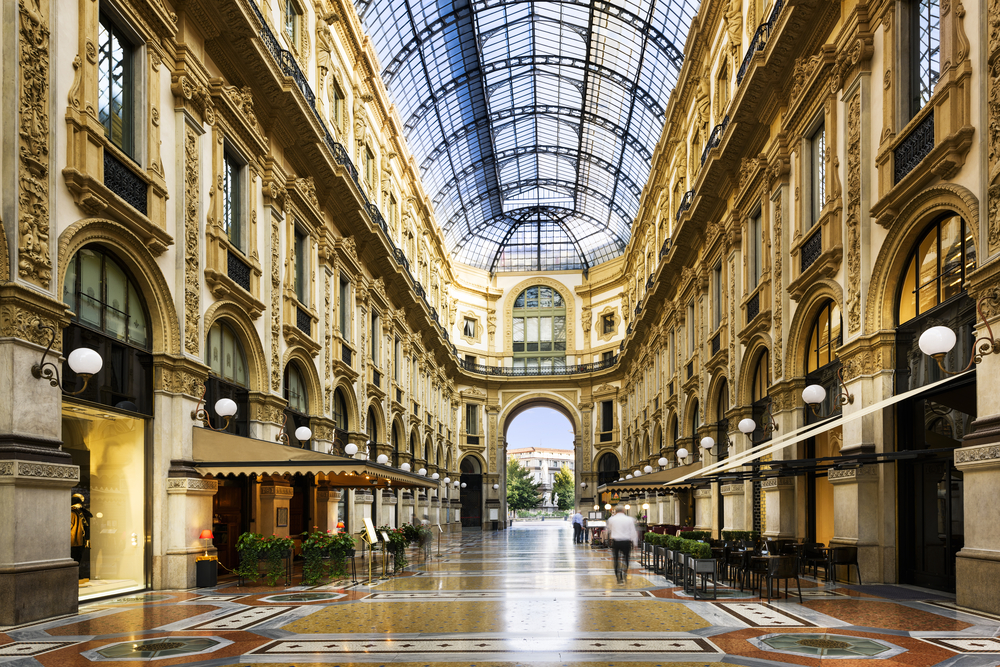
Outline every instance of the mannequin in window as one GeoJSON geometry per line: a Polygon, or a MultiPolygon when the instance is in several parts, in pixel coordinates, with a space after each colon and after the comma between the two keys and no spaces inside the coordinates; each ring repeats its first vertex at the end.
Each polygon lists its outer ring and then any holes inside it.
{"type": "Polygon", "coordinates": [[[84,550],[89,548],[89,537],[90,519],[94,516],[86,506],[85,497],[78,493],[72,495],[71,502],[71,557],[80,564],[80,581],[89,581],[89,559],[84,559],[84,550]]]}

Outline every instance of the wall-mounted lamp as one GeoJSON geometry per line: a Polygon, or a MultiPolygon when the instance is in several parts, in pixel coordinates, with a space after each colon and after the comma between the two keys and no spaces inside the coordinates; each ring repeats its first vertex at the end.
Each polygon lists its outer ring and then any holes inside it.
{"type": "Polygon", "coordinates": [[[456,480],[453,484],[453,485],[455,488],[459,488],[460,484],[460,482],[456,480]]]}
{"type": "Polygon", "coordinates": [[[387,464],[389,459],[388,455],[384,454],[379,454],[376,460],[376,463],[384,465],[387,464]]]}
{"type": "MultiPolygon", "coordinates": [[[[409,472],[411,468],[410,463],[406,462],[405,462],[400,465],[400,469],[405,472],[409,472]]],[[[346,452],[346,447],[345,450],[346,452]]]]}
{"type": "Polygon", "coordinates": [[[198,404],[191,414],[192,420],[201,421],[208,429],[219,431],[224,431],[228,428],[230,420],[237,412],[238,406],[234,401],[228,398],[221,398],[215,404],[215,411],[219,416],[224,418],[224,425],[220,428],[216,428],[211,425],[210,416],[204,405],[205,397],[207,393],[207,385],[206,385],[198,404]]]}
{"type": "Polygon", "coordinates": [[[584,489],[588,488],[587,487],[587,483],[584,481],[580,483],[580,487],[584,489]]]}
{"type": "MultiPolygon", "coordinates": [[[[803,401],[807,404],[814,414],[819,415],[819,410],[820,406],[826,398],[827,392],[825,388],[818,384],[807,385],[802,392],[803,401]]],[[[840,393],[834,399],[834,409],[840,409],[845,403],[853,405],[854,397],[848,390],[843,377],[843,370],[841,367],[837,372],[840,393]]]]}
{"type": "Polygon", "coordinates": [[[642,475],[642,473],[640,470],[636,469],[635,471],[634,469],[632,476],[633,478],[638,477],[642,475]]]}
{"type": "Polygon", "coordinates": [[[593,508],[595,510],[593,511],[598,511],[600,509],[599,505],[595,504],[593,508]]]}
{"type": "Polygon", "coordinates": [[[660,468],[664,468],[668,465],[669,461],[666,457],[660,457],[657,462],[660,468]]]}
{"type": "Polygon", "coordinates": [[[358,451],[358,446],[353,443],[349,443],[344,447],[345,455],[353,457],[358,451]]]}
{"type": "Polygon", "coordinates": [[[431,474],[431,478],[435,480],[438,480],[440,477],[439,473],[435,472],[431,474]]]}
{"type": "Polygon", "coordinates": [[[446,485],[451,483],[451,481],[450,477],[445,477],[443,481],[446,485]]]}
{"type": "Polygon", "coordinates": [[[631,478],[634,477],[630,474],[629,474],[625,476],[625,480],[633,479],[631,478]]]}
{"type": "Polygon", "coordinates": [[[426,476],[427,472],[428,471],[424,468],[420,468],[419,470],[418,468],[417,474],[422,476],[426,476]]]}
{"type": "MultiPolygon", "coordinates": [[[[62,389],[68,395],[77,395],[85,391],[89,379],[101,370],[103,361],[99,353],[89,348],[77,348],[68,355],[67,362],[71,370],[84,380],[83,385],[79,390],[72,392],[62,389]]],[[[50,334],[50,340],[40,360],[31,367],[31,374],[37,379],[47,379],[54,388],[61,385],[58,368],[50,361],[45,360],[55,341],[56,331],[54,327],[43,324],[41,321],[36,321],[36,327],[40,330],[48,330],[50,334]]]]}
{"type": "Polygon", "coordinates": [[[501,486],[497,483],[494,483],[492,488],[495,490],[498,490],[500,487],[501,486]]]}
{"type": "MultiPolygon", "coordinates": [[[[712,437],[706,436],[700,440],[700,445],[704,451],[718,457],[721,455],[721,451],[715,451],[716,445],[721,443],[716,443],[712,437]]],[[[726,449],[728,450],[730,444],[727,440],[726,449]]]]}
{"type": "Polygon", "coordinates": [[[648,465],[644,466],[643,471],[645,474],[649,474],[653,472],[653,468],[651,465],[648,465]]]}
{"type": "Polygon", "coordinates": [[[460,487],[464,489],[467,486],[466,483],[462,482],[460,485],[460,487]]]}
{"type": "Polygon", "coordinates": [[[610,511],[612,507],[610,503],[606,503],[604,506],[604,509],[608,511],[610,511]]]}
{"type": "MultiPolygon", "coordinates": [[[[772,402],[768,399],[763,416],[763,423],[761,427],[762,432],[766,435],[778,430],[778,426],[771,413],[772,402]]],[[[738,429],[753,442],[752,433],[759,427],[752,418],[745,418],[738,423],[738,429]]]]}
{"type": "Polygon", "coordinates": [[[630,504],[626,503],[624,507],[626,512],[630,511],[631,507],[630,504]]]}
{"type": "MultiPolygon", "coordinates": [[[[294,434],[297,440],[304,445],[306,443],[312,438],[312,431],[307,427],[303,426],[295,429],[294,434]]],[[[288,415],[286,412],[284,422],[276,440],[288,446],[288,437],[287,430],[288,415]]]]}
{"type": "Polygon", "coordinates": [[[988,300],[1000,303],[1000,295],[988,294],[977,300],[976,307],[979,317],[987,327],[988,336],[980,337],[974,342],[972,355],[966,367],[959,371],[955,372],[947,370],[943,364],[944,357],[952,350],[957,342],[957,333],[949,327],[941,326],[931,327],[922,333],[918,341],[919,347],[923,353],[934,358],[940,370],[945,374],[953,375],[967,371],[975,364],[980,364],[984,355],[1000,353],[1000,339],[995,338],[988,320],[984,315],[982,309],[982,303],[988,300]]]}
{"type": "Polygon", "coordinates": [[[687,449],[682,447],[676,451],[676,455],[680,462],[683,462],[688,457],[689,453],[687,449]]]}

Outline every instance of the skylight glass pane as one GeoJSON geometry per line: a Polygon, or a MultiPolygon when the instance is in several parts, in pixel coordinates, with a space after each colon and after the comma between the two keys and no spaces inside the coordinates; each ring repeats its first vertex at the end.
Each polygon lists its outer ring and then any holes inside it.
{"type": "Polygon", "coordinates": [[[606,5],[536,0],[455,5],[434,0],[359,0],[357,8],[380,60],[387,89],[403,121],[405,138],[418,166],[450,249],[458,260],[489,270],[554,270],[559,267],[579,268],[615,257],[625,248],[663,120],[664,108],[680,67],[681,50],[700,1],[696,0],[629,0],[606,5]],[[594,65],[589,71],[580,65],[588,56],[594,65]],[[508,236],[512,224],[526,229],[508,236]]]}

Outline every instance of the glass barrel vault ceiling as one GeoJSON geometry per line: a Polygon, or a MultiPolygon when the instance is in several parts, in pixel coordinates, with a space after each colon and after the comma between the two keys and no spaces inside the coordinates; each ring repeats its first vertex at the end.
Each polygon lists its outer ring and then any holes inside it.
{"type": "Polygon", "coordinates": [[[621,254],[625,248],[664,119],[667,98],[681,66],[683,45],[700,0],[564,0],[480,0],[357,0],[357,9],[383,66],[382,77],[404,123],[405,138],[417,162],[450,251],[458,261],[490,271],[527,271],[583,269],[621,254]]]}

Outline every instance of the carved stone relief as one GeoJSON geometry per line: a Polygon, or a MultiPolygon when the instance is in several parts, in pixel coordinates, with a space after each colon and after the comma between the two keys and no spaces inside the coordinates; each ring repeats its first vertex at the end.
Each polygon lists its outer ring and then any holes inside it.
{"type": "Polygon", "coordinates": [[[199,280],[199,171],[198,138],[193,129],[186,127],[185,140],[185,180],[184,185],[185,231],[185,351],[198,356],[199,350],[200,293],[199,280]]]}
{"type": "Polygon", "coordinates": [[[272,216],[271,243],[272,262],[271,269],[271,390],[277,393],[280,388],[281,378],[279,354],[279,348],[281,324],[280,297],[280,288],[281,284],[280,267],[281,262],[280,253],[279,223],[276,216],[272,216]]]}
{"type": "Polygon", "coordinates": [[[861,323],[860,313],[861,297],[860,281],[861,265],[860,219],[861,215],[861,127],[861,101],[859,92],[851,98],[848,107],[847,130],[847,214],[846,221],[847,235],[846,252],[848,285],[846,297],[848,328],[850,335],[860,331],[861,323]]]}
{"type": "Polygon", "coordinates": [[[18,241],[18,276],[44,288],[49,287],[51,277],[49,197],[48,184],[49,122],[49,51],[48,4],[46,0],[21,0],[20,4],[19,75],[18,88],[20,92],[19,108],[18,241]]]}
{"type": "Polygon", "coordinates": [[[772,315],[773,329],[773,343],[771,354],[773,362],[773,378],[781,378],[783,339],[782,323],[784,287],[782,281],[783,260],[782,255],[782,198],[780,194],[775,200],[774,209],[773,232],[773,284],[774,302],[772,315]]]}

